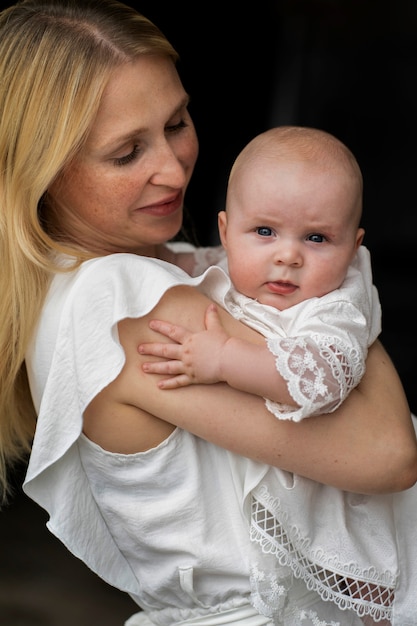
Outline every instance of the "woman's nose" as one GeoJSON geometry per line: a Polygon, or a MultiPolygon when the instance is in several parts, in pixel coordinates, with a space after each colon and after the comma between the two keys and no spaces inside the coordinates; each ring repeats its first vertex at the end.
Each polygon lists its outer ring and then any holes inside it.
{"type": "Polygon", "coordinates": [[[154,171],[150,179],[153,184],[158,185],[171,186],[169,187],[179,188],[183,187],[186,182],[186,172],[180,160],[167,141],[163,145],[159,146],[155,154],[154,171]]]}

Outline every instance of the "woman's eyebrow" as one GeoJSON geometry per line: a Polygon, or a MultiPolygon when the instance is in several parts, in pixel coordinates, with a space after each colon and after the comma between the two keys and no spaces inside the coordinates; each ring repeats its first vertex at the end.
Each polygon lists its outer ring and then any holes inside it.
{"type": "MultiPolygon", "coordinates": [[[[94,151],[101,152],[110,152],[122,146],[126,143],[139,136],[148,130],[147,125],[142,127],[138,127],[116,137],[111,139],[104,143],[95,147],[94,151]]],[[[168,119],[175,117],[179,112],[188,107],[190,100],[190,96],[187,94],[184,96],[170,115],[168,119]]]]}

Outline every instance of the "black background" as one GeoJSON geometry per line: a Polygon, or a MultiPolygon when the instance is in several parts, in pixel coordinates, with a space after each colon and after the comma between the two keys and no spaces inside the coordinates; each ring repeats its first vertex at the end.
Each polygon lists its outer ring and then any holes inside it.
{"type": "MultiPolygon", "coordinates": [[[[384,3],[377,0],[271,0],[248,3],[219,1],[181,3],[162,0],[126,1],[157,24],[175,46],[181,57],[178,69],[191,99],[190,108],[200,140],[200,155],[186,197],[189,219],[186,223],[189,236],[202,246],[217,243],[217,212],[222,208],[229,169],[238,152],[253,136],[271,126],[290,123],[319,127],[335,134],[353,150],[362,169],[365,181],[363,226],[367,229],[364,242],[372,253],[374,277],[383,307],[383,330],[381,338],[401,376],[412,410],[417,413],[417,386],[415,380],[417,361],[415,250],[417,225],[416,197],[417,93],[417,1],[406,0],[384,3]]],[[[13,3],[0,2],[2,9],[13,3]]]]}
{"type": "Polygon", "coordinates": [[[399,0],[393,3],[365,0],[278,0],[252,3],[244,10],[242,3],[191,3],[180,9],[177,3],[154,2],[127,2],[156,22],[180,53],[179,71],[191,98],[190,108],[200,140],[200,155],[186,198],[197,240],[202,246],[217,242],[217,213],[223,206],[228,171],[237,153],[250,138],[271,126],[288,123],[319,127],[333,133],[349,146],[357,158],[364,175],[364,213],[365,243],[372,253],[374,277],[383,307],[383,330],[381,338],[400,374],[412,409],[417,413],[417,339],[416,268],[417,218],[416,195],[417,161],[417,3],[412,0],[399,0]]]}

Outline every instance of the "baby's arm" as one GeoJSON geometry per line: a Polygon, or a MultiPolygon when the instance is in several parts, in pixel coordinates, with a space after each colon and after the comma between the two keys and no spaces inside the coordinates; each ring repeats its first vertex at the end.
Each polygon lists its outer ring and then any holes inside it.
{"type": "Polygon", "coordinates": [[[212,304],[207,309],[205,317],[205,331],[193,332],[183,327],[159,320],[152,320],[151,328],[170,339],[172,343],[161,343],[143,344],[138,348],[141,354],[162,357],[164,360],[145,363],[143,367],[145,372],[163,374],[171,377],[159,381],[159,388],[164,389],[172,389],[193,384],[209,384],[219,382],[226,382],[233,388],[251,393],[280,403],[296,405],[288,391],[286,382],[275,367],[275,358],[266,345],[258,345],[229,335],[223,326],[218,315],[216,306],[212,304]]]}

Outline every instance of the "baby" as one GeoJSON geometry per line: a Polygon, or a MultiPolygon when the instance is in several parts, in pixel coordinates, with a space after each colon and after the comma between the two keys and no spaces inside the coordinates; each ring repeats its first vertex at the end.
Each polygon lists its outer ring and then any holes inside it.
{"type": "MultiPolygon", "coordinates": [[[[332,135],[318,129],[285,126],[272,129],[256,137],[242,150],[231,170],[226,201],[226,210],[219,213],[219,234],[228,259],[222,264],[232,281],[221,280],[210,293],[211,297],[245,323],[255,328],[266,337],[267,349],[227,336],[213,307],[207,312],[206,331],[194,333],[155,321],[152,328],[178,341],[163,348],[167,361],[146,365],[147,371],[172,375],[159,383],[165,389],[196,383],[226,382],[232,386],[265,397],[268,408],[278,417],[297,421],[305,417],[335,410],[363,377],[368,347],[381,331],[381,314],[377,291],[373,285],[369,251],[362,245],[364,230],[360,226],[362,207],[362,175],[356,159],[347,147],[332,135]]],[[[143,351],[161,356],[160,347],[156,344],[143,351]]]]}
{"type": "MultiPolygon", "coordinates": [[[[161,320],[151,321],[152,328],[168,338],[171,342],[140,345],[139,352],[163,358],[145,365],[144,370],[170,376],[158,382],[165,390],[189,384],[225,381],[230,385],[265,397],[268,408],[278,417],[297,421],[313,414],[333,411],[359,382],[364,372],[368,346],[377,338],[381,327],[381,313],[377,292],[373,285],[369,253],[362,244],[364,231],[360,226],[362,206],[362,176],[355,158],[345,145],[326,132],[310,128],[277,127],[258,136],[243,149],[232,167],[226,201],[226,210],[219,213],[220,238],[228,258],[206,271],[202,287],[222,307],[266,337],[266,346],[258,346],[230,337],[222,326],[214,304],[206,312],[206,330],[196,333],[161,320]]],[[[416,535],[414,490],[396,494],[368,495],[350,493],[271,467],[253,489],[249,477],[242,476],[248,496],[244,506],[250,507],[250,537],[259,550],[258,598],[271,569],[276,576],[283,564],[322,596],[342,608],[355,610],[365,624],[404,626],[415,612],[416,535]]],[[[279,610],[279,603],[286,600],[279,597],[263,599],[272,612],[279,610]]],[[[292,584],[282,581],[283,590],[292,584]]]]}

